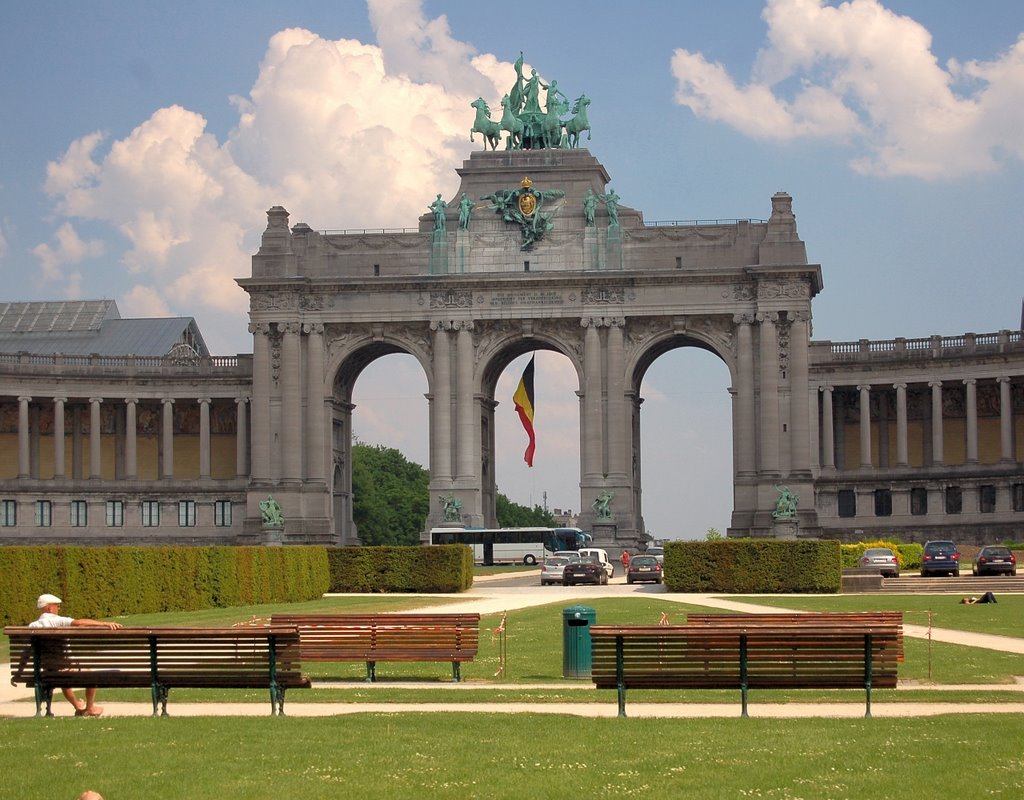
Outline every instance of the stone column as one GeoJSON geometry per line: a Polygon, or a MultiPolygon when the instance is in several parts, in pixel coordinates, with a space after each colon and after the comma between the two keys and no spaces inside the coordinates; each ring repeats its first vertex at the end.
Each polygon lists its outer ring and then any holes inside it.
{"type": "Polygon", "coordinates": [[[471,481],[476,474],[477,459],[474,446],[476,425],[475,416],[475,403],[473,381],[473,321],[466,320],[459,323],[456,344],[456,377],[457,391],[456,398],[457,478],[462,481],[471,481]]]}
{"type": "Polygon", "coordinates": [[[1013,414],[1011,398],[1011,379],[1007,376],[1000,376],[998,380],[1000,391],[1000,429],[1001,451],[1001,462],[1015,462],[1013,447],[1013,414]]]}
{"type": "Polygon", "coordinates": [[[308,323],[302,327],[306,334],[307,396],[306,452],[306,475],[308,479],[319,482],[326,481],[328,457],[329,450],[327,446],[331,440],[330,432],[325,428],[324,373],[323,337],[324,327],[322,323],[308,323]]]}
{"type": "Polygon", "coordinates": [[[66,397],[56,397],[53,399],[54,405],[54,479],[62,479],[65,474],[65,409],[66,397]]]}
{"type": "Polygon", "coordinates": [[[835,458],[834,402],[834,386],[820,386],[822,409],[822,431],[823,443],[822,452],[823,459],[822,468],[834,471],[836,467],[835,458]]]}
{"type": "Polygon", "coordinates": [[[173,432],[173,411],[174,399],[165,398],[161,401],[163,405],[162,424],[163,466],[162,479],[172,479],[174,475],[173,432]]]}
{"type": "Polygon", "coordinates": [[[753,475],[756,470],[756,432],[754,382],[754,360],[751,325],[754,318],[749,314],[739,314],[734,316],[733,321],[736,326],[737,342],[737,378],[734,428],[735,433],[737,475],[753,475]]]}
{"type": "Polygon", "coordinates": [[[125,477],[129,480],[137,479],[137,398],[126,398],[124,402],[126,403],[125,457],[125,477]]]}
{"type": "Polygon", "coordinates": [[[300,325],[296,321],[282,325],[281,368],[282,402],[281,413],[283,481],[291,483],[301,482],[303,455],[302,440],[301,396],[300,325]]]}
{"type": "Polygon", "coordinates": [[[430,324],[434,332],[433,373],[432,399],[431,404],[432,428],[430,438],[431,462],[431,476],[441,484],[447,485],[452,476],[451,396],[451,362],[450,341],[447,323],[438,321],[430,324]]]}
{"type": "Polygon", "coordinates": [[[631,453],[629,445],[631,421],[626,401],[624,341],[625,318],[615,317],[608,320],[607,348],[608,426],[608,471],[617,483],[625,483],[630,472],[631,453]]]}
{"type": "Polygon", "coordinates": [[[871,468],[872,464],[871,457],[870,401],[870,385],[857,385],[860,394],[859,399],[860,412],[859,423],[860,459],[860,468],[871,468]]]}
{"type": "Polygon", "coordinates": [[[200,407],[200,436],[199,459],[199,479],[204,480],[209,480],[211,472],[210,412],[211,398],[202,398],[198,400],[200,407]]]}
{"type": "Polygon", "coordinates": [[[98,480],[102,477],[101,472],[101,408],[102,398],[89,398],[90,406],[90,472],[89,479],[98,480]]]}
{"type": "Polygon", "coordinates": [[[603,433],[601,408],[602,400],[602,348],[598,327],[600,320],[592,318],[583,318],[580,323],[585,329],[584,344],[583,418],[581,423],[582,467],[584,482],[591,485],[599,481],[603,474],[603,433]]]}
{"type": "Polygon", "coordinates": [[[942,416],[942,382],[937,380],[928,382],[932,392],[932,465],[941,465],[944,461],[944,446],[942,416]]]}
{"type": "Polygon", "coordinates": [[[808,312],[800,311],[792,315],[792,323],[790,329],[790,345],[791,425],[792,457],[791,472],[810,478],[810,417],[809,396],[806,390],[808,382],[808,312]]]}
{"type": "Polygon", "coordinates": [[[30,436],[29,413],[29,404],[32,398],[28,396],[18,396],[19,408],[18,435],[18,479],[28,479],[30,475],[30,436]]]}
{"type": "Polygon", "coordinates": [[[249,325],[249,331],[254,335],[253,376],[253,387],[251,417],[251,479],[257,483],[270,481],[270,412],[271,366],[269,334],[271,325],[264,323],[249,325]]]}
{"type": "Polygon", "coordinates": [[[976,378],[963,379],[966,391],[966,463],[978,463],[978,423],[976,378]]]}
{"type": "Polygon", "coordinates": [[[247,442],[248,434],[247,404],[249,399],[244,397],[235,399],[236,405],[236,476],[241,478],[247,476],[249,471],[247,442]]]}
{"type": "Polygon", "coordinates": [[[908,467],[908,434],[907,411],[907,383],[898,383],[894,385],[896,396],[897,460],[896,467],[908,467]]]}
{"type": "Polygon", "coordinates": [[[780,468],[779,441],[779,398],[778,394],[779,366],[776,323],[779,315],[774,312],[764,312],[757,315],[760,322],[760,374],[761,378],[760,397],[760,406],[761,470],[770,475],[778,475],[780,468]]]}

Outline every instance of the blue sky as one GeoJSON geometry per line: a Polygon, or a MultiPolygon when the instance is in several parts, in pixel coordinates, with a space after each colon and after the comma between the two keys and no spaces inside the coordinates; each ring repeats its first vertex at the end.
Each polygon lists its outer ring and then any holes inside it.
{"type": "MultiPolygon", "coordinates": [[[[412,225],[438,191],[452,196],[459,182],[454,170],[469,153],[470,100],[481,94],[494,106],[512,80],[511,64],[522,49],[528,63],[570,95],[590,95],[591,152],[605,165],[624,204],[640,209],[648,220],[767,217],[773,192],[789,191],[810,260],[822,265],[825,289],[814,303],[813,338],[837,341],[990,331],[1019,327],[1022,295],[1020,231],[1024,172],[1024,5],[1017,0],[854,0],[730,0],[726,2],[559,2],[545,7],[434,0],[374,0],[370,2],[57,2],[7,3],[0,41],[0,272],[6,300],[114,297],[125,316],[194,315],[215,353],[250,352],[245,297],[232,278],[246,275],[269,205],[280,204],[316,229],[412,225]]],[[[727,371],[707,354],[676,350],[658,360],[645,379],[643,456],[645,520],[656,536],[692,536],[729,524],[731,459],[727,371]]],[[[523,362],[511,365],[498,391],[509,418],[499,425],[498,487],[517,501],[578,509],[578,430],[575,389],[564,361],[538,355],[538,452],[535,469],[526,470],[510,397],[523,362]]],[[[426,463],[424,380],[409,359],[389,357],[371,367],[356,388],[356,432],[364,441],[387,443],[426,463]]]]}

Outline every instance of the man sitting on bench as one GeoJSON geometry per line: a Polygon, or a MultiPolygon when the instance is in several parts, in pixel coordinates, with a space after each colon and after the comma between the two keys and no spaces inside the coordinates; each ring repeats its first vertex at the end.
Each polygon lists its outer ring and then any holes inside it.
{"type": "MultiPolygon", "coordinates": [[[[50,594],[41,594],[37,600],[37,606],[41,611],[40,617],[27,626],[33,628],[47,628],[80,627],[86,626],[107,628],[112,630],[123,628],[121,624],[114,622],[105,622],[82,618],[78,619],[62,616],[59,613],[62,600],[57,596],[50,594]]],[[[85,703],[77,698],[73,689],[69,687],[63,687],[62,693],[75,709],[75,716],[97,717],[103,714],[103,707],[95,705],[96,687],[85,688],[85,703]]]]}

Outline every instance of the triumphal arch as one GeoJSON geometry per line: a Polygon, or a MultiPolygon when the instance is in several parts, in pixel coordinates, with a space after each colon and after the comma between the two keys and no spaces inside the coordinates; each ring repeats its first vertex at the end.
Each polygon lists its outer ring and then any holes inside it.
{"type": "MultiPolygon", "coordinates": [[[[554,350],[569,358],[577,374],[580,413],[580,525],[609,546],[635,546],[645,536],[642,505],[641,380],[657,356],[677,347],[697,347],[713,353],[729,367],[733,418],[734,504],[730,535],[778,535],[780,484],[797,497],[813,498],[811,415],[808,368],[811,301],[822,287],[820,266],[808,263],[792,209],[792,197],[781,192],[765,200],[767,218],[645,225],[642,212],[623,204],[605,168],[588,149],[581,147],[580,127],[590,100],[582,95],[571,104],[572,117],[552,135],[550,118],[571,113],[548,88],[548,111],[541,112],[535,86],[518,74],[520,131],[489,128],[490,110],[481,98],[473,131],[484,136],[483,150],[474,151],[458,170],[460,188],[452,198],[426,195],[417,228],[399,231],[320,233],[304,223],[293,224],[282,206],[270,209],[251,277],[238,281],[251,297],[251,330],[254,336],[249,518],[258,523],[257,504],[270,490],[288,512],[289,535],[307,541],[357,542],[351,516],[351,418],[353,385],[363,369],[377,357],[405,352],[418,360],[428,383],[431,514],[423,529],[443,522],[443,498],[458,498],[460,522],[473,526],[495,526],[495,386],[502,371],[515,357],[536,350],[554,350]]],[[[801,504],[789,515],[787,533],[813,537],[821,532],[813,501],[801,504]]]]}

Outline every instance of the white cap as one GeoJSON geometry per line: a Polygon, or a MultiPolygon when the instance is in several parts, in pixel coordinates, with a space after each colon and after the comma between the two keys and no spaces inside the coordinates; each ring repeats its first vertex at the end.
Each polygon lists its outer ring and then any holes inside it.
{"type": "Polygon", "coordinates": [[[49,605],[54,604],[60,605],[62,602],[61,598],[51,594],[41,594],[37,600],[37,608],[42,609],[49,605]]]}

